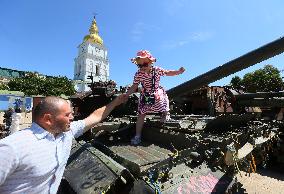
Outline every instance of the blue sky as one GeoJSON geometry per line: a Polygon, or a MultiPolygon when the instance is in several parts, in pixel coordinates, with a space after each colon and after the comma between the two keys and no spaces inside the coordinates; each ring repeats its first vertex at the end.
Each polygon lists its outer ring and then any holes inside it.
{"type": "MultiPolygon", "coordinates": [[[[138,68],[130,62],[130,58],[134,57],[137,50],[144,49],[150,50],[157,59],[156,64],[166,69],[177,69],[181,66],[186,67],[186,72],[182,75],[174,77],[162,77],[162,84],[168,89],[182,83],[259,47],[283,36],[284,32],[284,0],[269,1],[265,0],[221,0],[217,1],[193,0],[146,0],[142,1],[130,0],[47,0],[0,0],[0,66],[13,69],[35,71],[48,75],[63,76],[73,79],[74,59],[77,55],[77,46],[83,41],[83,37],[88,34],[88,30],[92,21],[94,12],[98,14],[96,18],[100,34],[108,51],[108,55],[110,63],[110,78],[114,80],[120,85],[132,84],[133,75],[138,68]]],[[[261,68],[266,64],[271,64],[280,69],[284,70],[284,53],[240,72],[235,75],[242,76],[246,73],[261,68]]],[[[213,85],[222,85],[230,83],[231,76],[213,83],[213,85]]]]}

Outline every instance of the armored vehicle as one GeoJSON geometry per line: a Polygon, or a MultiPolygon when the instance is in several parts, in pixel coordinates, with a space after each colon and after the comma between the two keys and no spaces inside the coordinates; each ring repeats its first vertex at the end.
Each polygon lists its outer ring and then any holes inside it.
{"type": "MultiPolygon", "coordinates": [[[[71,156],[68,161],[60,189],[61,193],[163,193],[167,194],[180,193],[240,193],[244,192],[235,175],[239,173],[244,176],[243,170],[247,173],[255,172],[256,168],[266,165],[271,152],[279,142],[279,136],[283,130],[283,112],[281,117],[276,110],[282,110],[284,93],[283,91],[267,93],[245,93],[230,87],[208,86],[210,83],[284,52],[284,37],[272,42],[173,88],[167,91],[170,100],[171,114],[171,120],[160,124],[160,115],[147,115],[142,136],[142,143],[137,146],[130,145],[130,138],[135,134],[135,124],[137,117],[137,105],[139,93],[133,94],[128,102],[116,108],[109,117],[75,142],[71,151],[71,156]],[[263,111],[270,109],[275,111],[263,111]]],[[[127,88],[116,89],[116,83],[112,81],[107,83],[94,83],[90,92],[79,94],[71,98],[74,107],[76,119],[84,118],[95,109],[104,105],[120,94],[125,92],[127,88]]]]}

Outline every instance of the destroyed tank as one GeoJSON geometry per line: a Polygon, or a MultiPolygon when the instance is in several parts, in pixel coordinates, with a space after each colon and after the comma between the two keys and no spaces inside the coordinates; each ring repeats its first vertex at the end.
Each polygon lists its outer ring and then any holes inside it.
{"type": "MultiPolygon", "coordinates": [[[[130,145],[130,139],[135,133],[135,125],[137,117],[137,106],[139,94],[135,93],[131,96],[128,102],[117,107],[109,117],[74,142],[60,188],[59,193],[161,193],[166,194],[181,193],[240,193],[244,192],[235,175],[244,171],[248,173],[255,172],[256,168],[266,165],[271,152],[279,141],[279,135],[283,129],[283,120],[275,120],[280,107],[284,107],[284,92],[247,93],[228,87],[208,86],[208,84],[284,52],[284,37],[274,41],[210,71],[173,88],[167,91],[170,100],[171,120],[160,124],[160,115],[147,115],[142,135],[142,143],[137,146],[130,145]],[[270,109],[275,111],[263,111],[270,109]]],[[[112,81],[106,83],[92,83],[92,91],[76,95],[71,98],[75,113],[75,119],[80,119],[90,114],[93,110],[106,104],[118,95],[125,92],[127,87],[116,89],[116,84],[112,81]]]]}

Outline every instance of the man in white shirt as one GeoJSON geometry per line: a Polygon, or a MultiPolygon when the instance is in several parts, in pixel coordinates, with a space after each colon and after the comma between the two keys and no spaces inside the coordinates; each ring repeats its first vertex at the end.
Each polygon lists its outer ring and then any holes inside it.
{"type": "Polygon", "coordinates": [[[36,193],[47,193],[56,194],[70,153],[72,143],[72,139],[78,137],[108,116],[113,109],[120,104],[126,101],[125,95],[121,95],[107,105],[96,110],[83,120],[73,121],[72,109],[69,102],[61,98],[55,97],[47,97],[36,106],[33,113],[34,121],[31,127],[17,132],[5,138],[0,140],[0,194],[11,193],[25,193],[29,194],[36,193]]]}

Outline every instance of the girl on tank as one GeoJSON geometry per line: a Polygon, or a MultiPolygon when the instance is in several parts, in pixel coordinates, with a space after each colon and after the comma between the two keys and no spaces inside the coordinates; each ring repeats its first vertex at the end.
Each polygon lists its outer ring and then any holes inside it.
{"type": "Polygon", "coordinates": [[[132,85],[126,93],[126,98],[137,90],[140,83],[142,87],[140,95],[138,106],[138,118],[136,124],[136,134],[131,140],[131,144],[138,145],[141,141],[141,135],[143,127],[145,116],[149,113],[162,113],[161,122],[165,122],[165,121],[170,119],[169,110],[169,102],[168,97],[164,89],[160,84],[160,76],[173,76],[181,74],[186,70],[182,66],[177,70],[166,70],[162,68],[157,66],[152,66],[157,60],[152,56],[150,52],[146,50],[141,50],[137,52],[137,56],[131,59],[131,62],[137,65],[138,69],[134,76],[134,80],[132,85]]]}

